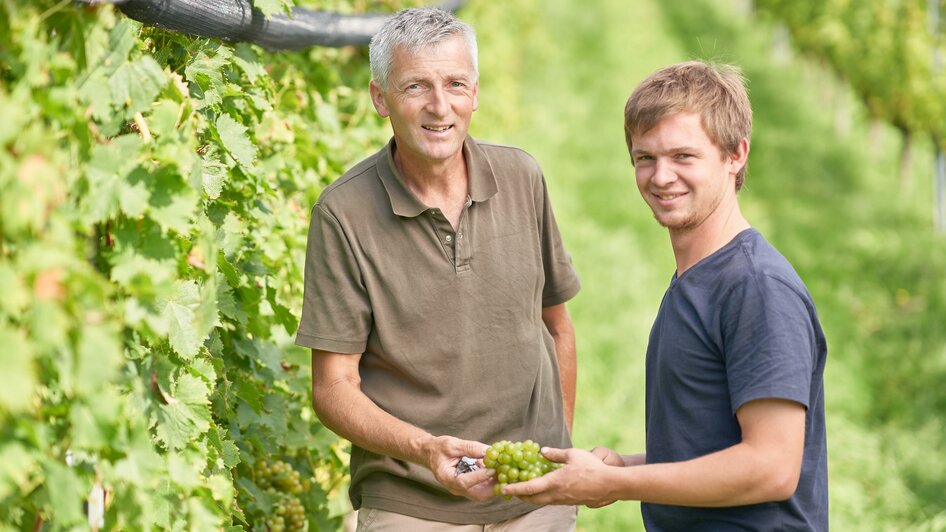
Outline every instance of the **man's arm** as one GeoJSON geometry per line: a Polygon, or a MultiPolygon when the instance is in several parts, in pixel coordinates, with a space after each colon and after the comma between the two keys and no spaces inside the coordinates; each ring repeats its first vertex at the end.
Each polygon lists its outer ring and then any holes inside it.
{"type": "Polygon", "coordinates": [[[743,436],[741,442],[726,449],[684,462],[640,465],[636,467],[615,467],[606,465],[599,456],[577,449],[560,450],[550,449],[545,454],[550,460],[567,463],[565,467],[531,481],[507,486],[502,493],[521,497],[526,501],[537,504],[585,504],[593,506],[612,500],[637,500],[654,503],[687,506],[722,507],[752,504],[787,499],[794,493],[800,476],[805,434],[805,407],[799,403],[777,399],[764,399],[749,402],[736,412],[743,436]]]}
{"type": "Polygon", "coordinates": [[[646,454],[622,455],[608,448],[602,447],[595,447],[591,452],[603,461],[607,465],[622,467],[628,467],[642,465],[646,464],[646,454]]]}
{"type": "Polygon", "coordinates": [[[488,445],[447,436],[435,436],[386,412],[363,393],[360,388],[359,362],[362,355],[333,353],[312,349],[312,397],[313,407],[323,425],[358,446],[375,453],[422,465],[430,469],[439,482],[452,493],[480,501],[487,500],[494,495],[489,479],[494,470],[484,468],[458,476],[453,475],[460,456],[482,457],[488,445]]]}
{"type": "Polygon", "coordinates": [[[554,341],[559,368],[564,407],[564,411],[568,432],[572,432],[575,403],[577,374],[577,353],[574,327],[564,303],[542,309],[542,318],[554,341]]]}

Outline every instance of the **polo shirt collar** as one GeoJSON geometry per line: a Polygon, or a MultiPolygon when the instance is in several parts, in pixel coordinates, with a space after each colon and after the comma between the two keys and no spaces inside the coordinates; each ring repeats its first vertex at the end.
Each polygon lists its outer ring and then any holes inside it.
{"type": "MultiPolygon", "coordinates": [[[[394,160],[394,153],[395,141],[393,136],[384,150],[384,156],[377,166],[382,183],[389,197],[393,213],[399,216],[410,217],[416,217],[431,208],[418,199],[408,187],[397,169],[394,160]]],[[[495,177],[484,152],[471,136],[467,136],[463,145],[463,155],[466,162],[469,179],[469,195],[473,202],[482,202],[495,195],[498,189],[495,177]]]]}

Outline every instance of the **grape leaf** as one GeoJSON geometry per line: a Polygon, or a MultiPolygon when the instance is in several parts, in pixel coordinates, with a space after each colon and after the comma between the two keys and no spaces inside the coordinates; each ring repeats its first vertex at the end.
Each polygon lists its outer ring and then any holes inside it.
{"type": "Polygon", "coordinates": [[[288,430],[288,414],[289,408],[287,396],[283,394],[271,393],[266,395],[264,402],[266,414],[263,418],[263,424],[271,429],[274,434],[284,437],[288,430]]]}
{"type": "Polygon", "coordinates": [[[71,409],[69,418],[73,428],[72,439],[72,448],[77,449],[85,449],[93,453],[106,448],[115,441],[118,433],[118,428],[122,423],[122,419],[125,414],[123,410],[126,400],[114,385],[107,385],[102,387],[94,397],[84,399],[76,402],[71,409]]]}
{"type": "Polygon", "coordinates": [[[254,0],[254,6],[258,9],[267,17],[281,13],[289,15],[294,4],[293,0],[254,0]]]}
{"type": "Polygon", "coordinates": [[[168,334],[170,343],[174,351],[186,359],[190,359],[197,354],[202,340],[198,335],[195,325],[195,311],[200,303],[199,291],[195,282],[191,281],[178,283],[176,295],[166,303],[162,316],[168,320],[169,326],[168,334]]]}
{"type": "Polygon", "coordinates": [[[69,422],[72,428],[72,439],[71,443],[73,449],[84,449],[93,450],[108,446],[110,439],[111,433],[106,432],[105,428],[98,423],[91,409],[87,406],[80,403],[72,404],[69,414],[69,422]]]}
{"type": "Polygon", "coordinates": [[[34,355],[32,347],[22,332],[10,329],[4,324],[0,323],[0,368],[4,368],[0,372],[0,409],[15,413],[25,411],[32,406],[34,395],[38,382],[33,360],[34,355]]]}
{"type": "Polygon", "coordinates": [[[23,308],[28,304],[30,297],[21,279],[13,269],[6,263],[0,262],[0,294],[4,294],[0,299],[0,317],[4,314],[12,315],[16,315],[23,311],[23,308]]]}
{"type": "Polygon", "coordinates": [[[242,282],[242,274],[231,264],[227,260],[223,253],[219,253],[218,256],[217,265],[220,272],[223,273],[228,285],[232,288],[241,286],[242,282]]]}
{"type": "Polygon", "coordinates": [[[245,43],[241,43],[236,46],[232,62],[238,66],[246,74],[248,79],[251,84],[255,84],[257,79],[265,75],[265,70],[263,66],[259,61],[259,57],[250,45],[245,43]]]}
{"type": "Polygon", "coordinates": [[[190,82],[189,89],[197,101],[193,102],[195,108],[201,109],[218,104],[222,101],[221,94],[226,90],[223,75],[232,53],[228,47],[211,45],[198,52],[194,58],[185,68],[185,77],[190,82]]]}
{"type": "Polygon", "coordinates": [[[176,278],[176,269],[173,260],[157,260],[138,254],[132,247],[112,257],[111,261],[113,265],[109,278],[133,294],[142,297],[158,297],[169,294],[173,289],[172,281],[176,278]]]}
{"type": "Polygon", "coordinates": [[[245,324],[248,317],[246,313],[240,307],[236,301],[230,288],[225,279],[221,279],[218,284],[217,297],[217,302],[220,313],[224,316],[241,324],[245,324]]]}
{"type": "Polygon", "coordinates": [[[263,399],[264,393],[259,384],[249,379],[240,379],[236,384],[236,396],[245,401],[247,405],[251,407],[256,414],[261,414],[263,410],[263,399]]]}
{"type": "Polygon", "coordinates": [[[215,123],[216,132],[227,151],[244,169],[251,169],[257,155],[255,146],[251,143],[249,138],[246,134],[247,128],[235,120],[227,114],[221,114],[217,119],[215,123]]]}
{"type": "Polygon", "coordinates": [[[223,428],[215,426],[208,431],[208,441],[218,453],[222,460],[225,468],[233,468],[241,462],[239,450],[232,440],[224,439],[222,432],[226,432],[223,428]]]}
{"type": "MultiPolygon", "coordinates": [[[[188,373],[184,373],[179,378],[176,384],[174,395],[175,399],[186,404],[193,406],[201,406],[205,407],[209,405],[209,398],[210,390],[207,384],[203,380],[188,373]]],[[[202,430],[207,430],[205,426],[202,430]]]]}
{"type": "Polygon", "coordinates": [[[173,453],[168,455],[168,476],[172,482],[188,491],[200,485],[202,478],[201,472],[203,465],[194,462],[193,457],[187,456],[191,453],[173,453]]]}
{"type": "Polygon", "coordinates": [[[295,333],[298,327],[298,322],[296,316],[285,306],[278,303],[275,299],[275,290],[268,290],[268,299],[277,322],[283,326],[286,333],[291,335],[295,333]]]}
{"type": "Polygon", "coordinates": [[[0,146],[5,145],[16,137],[30,120],[30,116],[31,106],[29,102],[29,87],[25,84],[17,86],[10,95],[6,90],[0,91],[0,109],[3,109],[3,120],[0,120],[0,146]]]}
{"type": "Polygon", "coordinates": [[[155,451],[149,436],[140,432],[132,432],[126,447],[123,451],[126,456],[115,463],[115,473],[116,477],[137,487],[146,487],[152,477],[164,469],[164,459],[155,451]]]}
{"type": "Polygon", "coordinates": [[[187,234],[195,215],[199,201],[197,193],[176,173],[170,167],[164,167],[156,173],[153,180],[150,201],[150,216],[163,227],[174,231],[180,234],[187,234]]]}
{"type": "Polygon", "coordinates": [[[181,114],[181,104],[168,99],[162,99],[153,105],[149,121],[151,133],[163,142],[173,142],[176,138],[177,124],[181,114]]]}
{"type": "Polygon", "coordinates": [[[144,181],[140,178],[140,174],[148,175],[143,169],[139,168],[128,175],[128,180],[119,186],[119,205],[122,211],[130,218],[137,218],[145,212],[149,205],[150,193],[144,181]]]}
{"type": "Polygon", "coordinates": [[[48,459],[43,463],[46,477],[45,485],[49,495],[49,509],[53,522],[62,527],[66,527],[80,523],[83,519],[81,505],[77,502],[84,499],[86,494],[84,484],[72,469],[53,459],[48,459]]]}
{"type": "Polygon", "coordinates": [[[236,483],[252,496],[254,502],[263,512],[268,514],[271,510],[276,501],[275,497],[260,488],[248,478],[239,478],[236,483]]]}
{"type": "Polygon", "coordinates": [[[206,483],[210,489],[210,493],[216,502],[224,504],[229,508],[234,498],[235,487],[232,479],[229,475],[219,474],[210,475],[206,480],[206,483]]]}
{"type": "Polygon", "coordinates": [[[27,489],[30,478],[37,466],[36,460],[26,447],[17,442],[13,441],[0,446],[0,500],[5,499],[13,493],[27,489]]]}
{"type": "Polygon", "coordinates": [[[109,72],[112,72],[122,64],[136,44],[136,37],[137,29],[140,25],[128,19],[122,19],[117,22],[109,33],[107,55],[99,64],[109,72]]]}
{"type": "Polygon", "coordinates": [[[124,135],[107,144],[95,146],[92,151],[92,158],[84,169],[89,187],[88,193],[81,199],[86,223],[96,223],[114,217],[119,207],[119,199],[122,188],[121,178],[128,174],[137,164],[137,158],[141,142],[137,135],[124,135]]]}
{"type": "Polygon", "coordinates": [[[176,450],[181,449],[191,440],[196,438],[208,430],[211,424],[211,418],[208,398],[210,391],[206,384],[200,379],[184,373],[178,381],[172,396],[173,400],[164,405],[160,405],[156,417],[156,433],[158,437],[169,449],[176,450]]]}
{"type": "MultiPolygon", "coordinates": [[[[147,523],[151,526],[156,526],[162,530],[183,530],[187,527],[182,523],[175,522],[175,516],[178,514],[180,505],[180,496],[172,488],[171,483],[164,479],[155,486],[149,494],[149,505],[153,510],[153,514],[156,519],[153,523],[147,523]]],[[[166,463],[166,458],[162,457],[161,461],[166,463]]]]}
{"type": "Polygon", "coordinates": [[[122,352],[118,342],[119,334],[111,325],[94,325],[84,324],[80,331],[77,349],[76,374],[76,393],[87,395],[93,395],[114,378],[116,372],[123,360],[122,352]]]}
{"type": "Polygon", "coordinates": [[[216,159],[204,158],[202,161],[201,174],[201,178],[203,189],[209,199],[214,200],[218,199],[228,176],[228,168],[223,163],[216,159]]]}
{"type": "Polygon", "coordinates": [[[259,343],[258,356],[261,362],[275,374],[280,376],[284,374],[282,367],[282,352],[278,346],[271,342],[264,341],[259,343]]]}
{"type": "Polygon", "coordinates": [[[111,91],[107,75],[104,70],[99,69],[90,74],[79,87],[79,97],[81,101],[87,105],[92,118],[101,122],[105,121],[110,118],[112,110],[112,104],[111,91]]]}
{"type": "Polygon", "coordinates": [[[190,361],[188,368],[192,373],[199,376],[207,382],[211,384],[215,382],[217,376],[216,371],[210,361],[206,358],[200,357],[202,358],[196,358],[190,361]]]}
{"type": "Polygon", "coordinates": [[[122,63],[109,79],[109,87],[111,91],[113,103],[119,107],[126,106],[126,116],[130,117],[136,113],[143,111],[149,108],[162,88],[166,85],[169,79],[164,71],[151,56],[144,56],[134,61],[122,63]]]}
{"type": "Polygon", "coordinates": [[[225,217],[223,225],[218,231],[218,241],[222,250],[227,258],[233,258],[240,250],[243,246],[243,240],[247,231],[246,226],[239,216],[233,212],[229,212],[225,217]]]}

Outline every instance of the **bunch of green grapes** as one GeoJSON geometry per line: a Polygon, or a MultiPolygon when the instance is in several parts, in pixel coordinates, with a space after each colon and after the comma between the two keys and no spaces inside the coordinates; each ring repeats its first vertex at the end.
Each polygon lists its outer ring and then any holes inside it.
{"type": "Polygon", "coordinates": [[[498,482],[494,487],[494,492],[498,495],[507,484],[526,481],[536,478],[561,467],[561,464],[553,463],[540,454],[540,448],[539,444],[531,440],[520,442],[512,442],[504,440],[492,444],[487,450],[483,462],[486,467],[496,469],[498,482]]]}
{"type": "Polygon", "coordinates": [[[270,532],[280,532],[305,530],[306,514],[304,506],[296,495],[308,490],[308,481],[303,481],[300,474],[289,463],[282,461],[269,462],[261,460],[257,462],[253,469],[256,484],[268,492],[279,497],[275,510],[266,520],[270,532]]]}
{"type": "Polygon", "coordinates": [[[284,532],[288,530],[293,531],[303,530],[305,527],[305,508],[297,497],[293,496],[286,496],[280,500],[275,511],[275,515],[268,520],[269,528],[270,532],[284,532]]]}
{"type": "Polygon", "coordinates": [[[299,473],[293,469],[291,465],[283,461],[278,461],[271,463],[261,461],[256,463],[255,470],[255,478],[257,485],[264,489],[273,488],[277,491],[293,494],[297,494],[301,493],[306,489],[299,473]]]}

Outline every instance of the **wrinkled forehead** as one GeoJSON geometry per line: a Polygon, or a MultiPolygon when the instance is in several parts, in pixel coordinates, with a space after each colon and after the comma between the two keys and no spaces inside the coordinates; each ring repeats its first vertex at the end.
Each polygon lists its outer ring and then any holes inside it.
{"type": "Polygon", "coordinates": [[[463,38],[458,33],[436,42],[415,45],[401,44],[394,49],[392,60],[392,76],[397,77],[416,70],[436,71],[448,71],[455,75],[461,74],[470,77],[475,77],[475,71],[471,52],[463,38]]]}
{"type": "Polygon", "coordinates": [[[432,56],[437,57],[447,55],[460,54],[471,57],[472,53],[461,33],[455,32],[431,40],[427,40],[419,42],[405,42],[397,44],[393,49],[394,56],[401,56],[412,57],[419,56],[432,56]]]}

